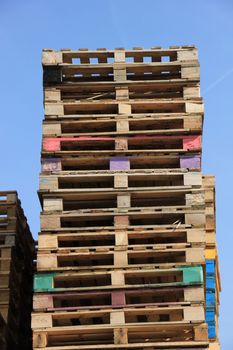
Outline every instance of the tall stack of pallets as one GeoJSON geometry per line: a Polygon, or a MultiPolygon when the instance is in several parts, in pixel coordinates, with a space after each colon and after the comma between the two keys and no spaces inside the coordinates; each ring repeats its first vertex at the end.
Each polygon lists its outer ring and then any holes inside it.
{"type": "Polygon", "coordinates": [[[23,211],[16,191],[1,191],[0,194],[0,349],[9,350],[31,350],[31,320],[33,279],[33,261],[35,258],[35,244],[33,239],[23,211]]]}
{"type": "Polygon", "coordinates": [[[42,207],[40,232],[38,242],[37,271],[34,283],[34,311],[32,317],[33,339],[34,349],[68,350],[121,349],[147,350],[158,349],[183,349],[215,350],[219,349],[215,328],[217,321],[219,284],[215,234],[215,213],[213,177],[201,175],[201,144],[203,117],[203,104],[199,90],[199,67],[196,48],[192,46],[126,50],[121,48],[110,51],[103,49],[92,51],[81,49],[77,51],[65,50],[57,51],[43,50],[45,118],[43,124],[42,166],[39,195],[42,207]]]}

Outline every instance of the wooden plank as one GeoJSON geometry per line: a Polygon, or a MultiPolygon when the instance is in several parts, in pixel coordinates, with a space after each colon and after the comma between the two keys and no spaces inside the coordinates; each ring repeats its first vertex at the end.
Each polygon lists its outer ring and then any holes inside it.
{"type": "Polygon", "coordinates": [[[181,78],[198,79],[196,80],[200,79],[200,69],[197,65],[196,67],[182,67],[181,72],[181,78]]]}
{"type": "Polygon", "coordinates": [[[131,202],[131,196],[128,194],[121,194],[117,195],[117,207],[120,208],[130,208],[131,202]]]}
{"type": "Polygon", "coordinates": [[[128,100],[129,98],[129,91],[128,87],[117,87],[115,88],[116,100],[122,101],[123,100],[128,100]]]}
{"type": "MultiPolygon", "coordinates": [[[[57,190],[59,186],[58,176],[45,175],[40,175],[40,186],[39,184],[40,190],[52,190],[50,191],[57,190]]],[[[45,164],[48,165],[48,164],[49,163],[45,164]]]]}
{"type": "Polygon", "coordinates": [[[62,198],[44,198],[43,201],[43,210],[46,211],[62,211],[63,209],[63,202],[62,198]]]}
{"type": "Polygon", "coordinates": [[[184,128],[197,130],[202,130],[202,126],[203,122],[202,119],[203,119],[201,115],[196,115],[198,116],[191,116],[187,118],[184,118],[183,125],[184,128]]]}
{"type": "Polygon", "coordinates": [[[128,103],[118,103],[118,113],[121,114],[127,114],[125,115],[131,114],[131,105],[128,103]]]}
{"type": "Polygon", "coordinates": [[[198,58],[198,53],[196,48],[190,48],[192,49],[184,50],[178,50],[177,53],[177,60],[180,61],[193,60],[197,60],[198,58]]]}
{"type": "Polygon", "coordinates": [[[123,120],[119,119],[119,121],[118,119],[116,124],[117,130],[117,132],[121,133],[122,132],[128,132],[129,130],[129,121],[127,120],[123,120]]]}
{"type": "Polygon", "coordinates": [[[62,52],[59,51],[47,50],[44,49],[42,52],[42,64],[45,65],[56,65],[63,62],[62,52]]]}
{"type": "Polygon", "coordinates": [[[52,135],[59,135],[57,136],[61,135],[62,131],[61,128],[61,124],[59,123],[53,123],[49,124],[47,123],[43,123],[42,126],[42,132],[43,136],[52,135]]]}
{"type": "Polygon", "coordinates": [[[184,185],[189,185],[202,186],[202,175],[199,173],[191,172],[189,172],[183,175],[184,179],[183,182],[184,180],[184,185]]]}
{"type": "Polygon", "coordinates": [[[119,67],[115,66],[114,67],[113,71],[114,77],[114,81],[118,82],[125,81],[127,80],[126,71],[126,69],[124,68],[119,67]]]}
{"type": "Polygon", "coordinates": [[[188,113],[202,113],[200,114],[204,113],[204,108],[203,104],[199,103],[187,102],[185,105],[185,111],[188,113]]]}
{"type": "Polygon", "coordinates": [[[125,61],[125,50],[115,50],[114,53],[114,59],[116,63],[124,63],[125,61]]]}
{"type": "Polygon", "coordinates": [[[189,99],[198,98],[202,97],[200,95],[200,87],[198,86],[188,86],[183,88],[183,97],[189,99]]]}
{"type": "Polygon", "coordinates": [[[51,103],[46,102],[44,107],[45,109],[45,115],[53,116],[58,115],[62,115],[66,114],[64,112],[64,105],[61,103],[55,103],[49,102],[51,103]]]}
{"type": "Polygon", "coordinates": [[[61,91],[57,89],[51,88],[45,88],[44,91],[44,101],[47,102],[52,102],[57,101],[55,102],[61,101],[61,91]]]}
{"type": "MultiPolygon", "coordinates": [[[[104,344],[104,349],[118,350],[119,349],[148,350],[153,350],[158,349],[158,350],[162,349],[167,350],[180,348],[182,345],[182,349],[187,350],[197,350],[197,345],[195,341],[170,342],[158,342],[154,343],[150,342],[134,343],[128,343],[126,337],[122,344],[115,340],[114,344],[104,344]]],[[[69,347],[63,346],[53,346],[53,350],[94,350],[98,349],[103,350],[103,345],[99,345],[95,344],[96,345],[69,345],[69,347]]],[[[209,347],[209,342],[205,341],[198,341],[198,350],[218,350],[221,348],[215,348],[209,347]]],[[[33,350],[48,350],[50,347],[41,347],[39,348],[37,347],[33,350]]],[[[39,332],[38,334],[34,334],[34,339],[39,338],[39,332]]],[[[124,333],[122,332],[126,330],[118,329],[119,332],[124,333]]],[[[36,340],[36,344],[39,343],[39,340],[36,340]]],[[[117,332],[115,328],[114,333],[117,332]]],[[[43,332],[42,333],[43,336],[43,332]]]]}
{"type": "Polygon", "coordinates": [[[117,174],[115,175],[114,176],[114,188],[127,188],[128,186],[128,178],[127,174],[117,174]]]}

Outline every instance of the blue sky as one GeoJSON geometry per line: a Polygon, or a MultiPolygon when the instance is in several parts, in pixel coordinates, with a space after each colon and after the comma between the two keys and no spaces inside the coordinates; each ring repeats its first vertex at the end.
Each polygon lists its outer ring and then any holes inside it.
{"type": "Polygon", "coordinates": [[[215,174],[217,179],[217,216],[218,238],[223,290],[220,323],[220,334],[222,350],[233,350],[232,316],[233,312],[233,274],[231,269],[233,265],[233,212],[232,207],[233,189],[232,185],[233,119],[232,111],[233,97],[232,81],[233,77],[233,0],[168,0],[164,1],[148,0],[92,0],[87,1],[73,0],[66,1],[56,0],[0,0],[0,18],[1,66],[0,91],[1,107],[1,135],[0,140],[1,158],[0,189],[17,189],[35,238],[39,229],[39,203],[37,195],[40,158],[41,126],[43,116],[41,54],[42,48],[68,48],[77,49],[83,47],[94,49],[102,46],[111,49],[118,47],[130,48],[136,46],[147,48],[153,46],[188,45],[195,44],[198,48],[201,67],[201,90],[205,105],[204,144],[203,149],[203,173],[215,174]]]}

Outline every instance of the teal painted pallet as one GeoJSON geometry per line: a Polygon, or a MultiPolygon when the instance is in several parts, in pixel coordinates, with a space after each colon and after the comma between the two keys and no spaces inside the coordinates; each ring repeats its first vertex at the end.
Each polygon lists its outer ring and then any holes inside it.
{"type": "MultiPolygon", "coordinates": [[[[90,273],[89,276],[93,276],[93,281],[100,276],[103,278],[107,276],[109,277],[105,284],[101,284],[96,286],[84,287],[76,287],[71,283],[69,287],[69,282],[66,281],[67,287],[56,287],[56,281],[60,280],[72,281],[72,279],[78,281],[80,274],[78,273],[50,273],[36,274],[34,277],[34,292],[51,292],[83,289],[87,290],[91,290],[105,287],[106,288],[111,288],[140,287],[140,283],[137,284],[133,283],[131,284],[126,282],[125,285],[120,285],[116,286],[111,284],[111,272],[107,272],[98,275],[90,273]]],[[[163,276],[171,274],[182,274],[182,281],[154,283],[149,282],[141,284],[142,287],[151,287],[158,288],[170,286],[181,286],[188,285],[203,284],[203,271],[202,266],[197,265],[195,266],[185,266],[177,268],[167,269],[150,270],[149,274],[154,276],[163,274],[163,276]]],[[[129,272],[137,277],[137,273],[141,274],[143,272],[140,270],[134,270],[129,272]]],[[[127,270],[122,272],[126,275],[129,274],[127,270]]]]}

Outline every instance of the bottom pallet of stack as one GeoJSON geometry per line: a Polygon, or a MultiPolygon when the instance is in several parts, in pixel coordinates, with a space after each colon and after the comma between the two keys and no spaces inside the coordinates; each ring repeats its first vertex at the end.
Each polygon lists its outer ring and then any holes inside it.
{"type": "Polygon", "coordinates": [[[88,349],[92,349],[115,348],[146,348],[151,347],[157,349],[167,347],[177,349],[176,347],[197,347],[200,345],[208,346],[208,340],[207,325],[204,323],[169,323],[163,322],[162,324],[154,323],[147,324],[143,323],[111,325],[95,325],[78,327],[74,326],[64,327],[38,328],[33,330],[33,343],[34,349],[49,349],[53,350],[58,349],[88,349]]]}

